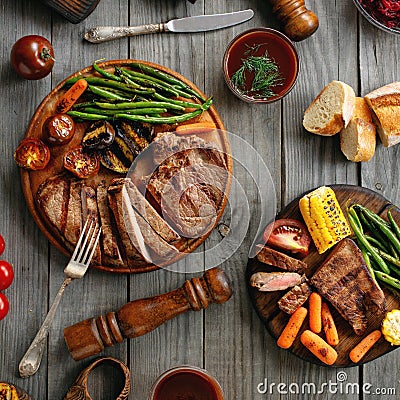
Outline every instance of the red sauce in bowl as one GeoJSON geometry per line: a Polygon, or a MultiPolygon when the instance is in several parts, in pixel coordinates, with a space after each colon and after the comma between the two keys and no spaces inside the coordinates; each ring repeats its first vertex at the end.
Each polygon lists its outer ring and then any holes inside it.
{"type": "Polygon", "coordinates": [[[153,387],[149,400],[223,400],[223,394],[218,382],[205,371],[199,368],[191,367],[179,367],[168,371],[162,375],[160,377],[153,387]]]}
{"type": "MultiPolygon", "coordinates": [[[[287,94],[293,87],[297,79],[299,59],[295,48],[290,40],[280,32],[269,28],[256,28],[244,32],[235,38],[229,45],[225,53],[223,63],[223,67],[225,79],[228,85],[235,95],[244,100],[250,102],[270,102],[278,100],[287,94]],[[275,95],[268,99],[259,99],[244,95],[236,89],[231,80],[232,75],[239,69],[242,64],[242,59],[246,58],[246,52],[250,48],[256,48],[255,56],[261,56],[267,51],[269,57],[277,64],[282,80],[280,84],[271,88],[275,95]]],[[[250,87],[253,76],[249,75],[246,81],[246,88],[250,87]]]]}

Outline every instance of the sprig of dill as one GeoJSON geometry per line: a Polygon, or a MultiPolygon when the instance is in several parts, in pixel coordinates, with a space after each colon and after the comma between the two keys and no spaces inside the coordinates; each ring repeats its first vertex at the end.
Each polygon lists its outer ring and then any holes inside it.
{"type": "Polygon", "coordinates": [[[269,57],[267,50],[260,56],[255,55],[264,44],[257,44],[250,46],[246,44],[247,49],[243,54],[247,57],[241,59],[242,64],[232,76],[231,79],[232,83],[241,94],[258,99],[267,99],[276,95],[272,89],[276,86],[282,85],[284,80],[280,73],[278,65],[273,59],[269,57]],[[254,77],[249,90],[246,86],[247,74],[254,73],[254,77]]]}

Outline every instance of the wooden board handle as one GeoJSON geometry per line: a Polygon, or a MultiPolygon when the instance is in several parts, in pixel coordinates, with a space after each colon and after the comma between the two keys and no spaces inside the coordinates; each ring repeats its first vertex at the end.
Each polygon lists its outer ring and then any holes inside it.
{"type": "Polygon", "coordinates": [[[319,25],[318,17],[311,11],[306,8],[304,0],[269,0],[273,8],[274,13],[284,26],[284,32],[292,41],[301,41],[312,35],[317,29],[319,25]]]}
{"type": "Polygon", "coordinates": [[[85,320],[64,329],[64,337],[68,348],[74,360],[80,360],[101,352],[105,346],[110,346],[122,342],[124,338],[134,338],[145,334],[153,330],[167,321],[189,310],[196,311],[207,308],[209,304],[214,303],[220,304],[226,302],[233,294],[229,279],[221,268],[214,268],[209,270],[200,278],[195,278],[185,281],[182,287],[170,292],[149,298],[141,299],[127,303],[115,312],[110,312],[105,316],[85,320]]]}

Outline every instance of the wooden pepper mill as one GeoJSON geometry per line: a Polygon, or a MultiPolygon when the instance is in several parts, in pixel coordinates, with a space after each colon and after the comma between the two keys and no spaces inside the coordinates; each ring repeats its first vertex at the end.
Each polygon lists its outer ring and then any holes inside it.
{"type": "Polygon", "coordinates": [[[269,0],[273,8],[274,13],[284,26],[284,32],[292,41],[301,41],[312,35],[317,29],[319,25],[318,17],[311,11],[306,8],[304,0],[269,0]]]}
{"type": "Polygon", "coordinates": [[[68,349],[74,360],[80,360],[103,351],[105,346],[112,346],[116,343],[120,343],[126,338],[134,338],[145,334],[153,330],[167,321],[189,310],[196,311],[207,308],[210,303],[225,303],[232,295],[232,289],[228,278],[221,268],[214,268],[209,270],[200,278],[195,278],[185,281],[182,287],[170,292],[153,297],[133,301],[126,304],[115,312],[110,312],[105,316],[85,320],[64,329],[64,336],[68,349]]]}

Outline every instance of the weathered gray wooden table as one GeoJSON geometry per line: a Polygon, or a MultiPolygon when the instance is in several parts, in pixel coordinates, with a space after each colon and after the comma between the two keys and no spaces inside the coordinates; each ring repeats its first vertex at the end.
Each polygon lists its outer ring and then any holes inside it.
{"type": "MultiPolygon", "coordinates": [[[[21,190],[18,169],[13,161],[13,151],[23,136],[30,118],[45,95],[66,76],[100,58],[115,59],[133,58],[156,62],[179,72],[197,84],[205,93],[214,95],[216,107],[228,130],[242,137],[253,145],[263,157],[271,172],[277,193],[278,209],[303,192],[322,184],[343,183],[363,185],[380,193],[400,205],[399,178],[399,147],[383,148],[380,144],[372,161],[361,165],[347,162],[340,151],[337,137],[323,138],[306,133],[301,126],[303,110],[323,86],[333,79],[340,79],[352,85],[360,96],[381,85],[400,79],[400,39],[376,30],[358,15],[351,0],[309,1],[307,5],[319,15],[320,29],[309,39],[296,45],[302,61],[296,88],[283,100],[269,105],[247,105],[236,99],[225,86],[221,70],[222,55],[228,43],[237,33],[255,26],[278,26],[266,1],[254,0],[198,0],[194,6],[185,0],[102,0],[93,14],[83,23],[72,25],[46,8],[38,0],[2,0],[0,18],[2,28],[0,76],[1,86],[0,115],[0,174],[1,178],[0,201],[1,208],[0,233],[6,238],[7,250],[3,257],[12,262],[15,268],[15,282],[6,292],[11,304],[10,314],[0,324],[0,380],[10,381],[24,388],[36,399],[60,400],[79,372],[88,362],[74,362],[67,352],[62,335],[63,328],[77,321],[115,309],[127,301],[171,290],[181,285],[185,279],[184,275],[162,270],[142,275],[123,276],[91,271],[83,280],[75,282],[68,289],[50,334],[46,353],[38,374],[26,380],[18,378],[17,365],[40,325],[61,282],[66,258],[50,246],[29,215],[21,190]],[[97,25],[118,25],[150,23],[188,15],[233,11],[252,7],[255,11],[255,19],[236,27],[203,34],[168,34],[150,35],[98,45],[84,43],[81,36],[87,28],[97,25]],[[23,81],[14,74],[9,63],[9,54],[13,43],[21,36],[35,33],[52,40],[57,60],[52,75],[40,81],[23,81]]],[[[232,279],[235,291],[234,299],[222,306],[211,306],[207,311],[183,315],[145,336],[108,349],[104,352],[127,362],[131,369],[133,380],[132,399],[144,400],[155,378],[163,371],[175,365],[190,364],[207,368],[221,383],[228,400],[238,400],[313,398],[364,399],[378,396],[363,394],[332,394],[326,387],[320,395],[279,394],[275,389],[272,395],[258,393],[257,386],[266,379],[268,383],[314,383],[318,386],[336,380],[339,370],[315,366],[297,359],[288,352],[278,349],[252,309],[244,282],[244,274],[249,246],[256,230],[258,214],[256,189],[249,184],[248,197],[254,208],[248,238],[237,253],[222,265],[232,279]]],[[[362,367],[347,369],[347,383],[371,383],[372,388],[395,388],[399,394],[399,352],[395,352],[362,367]]],[[[92,380],[93,398],[110,399],[116,389],[115,374],[112,369],[108,375],[100,372],[92,380]]],[[[219,239],[216,232],[205,244],[206,248],[219,239]]]]}

